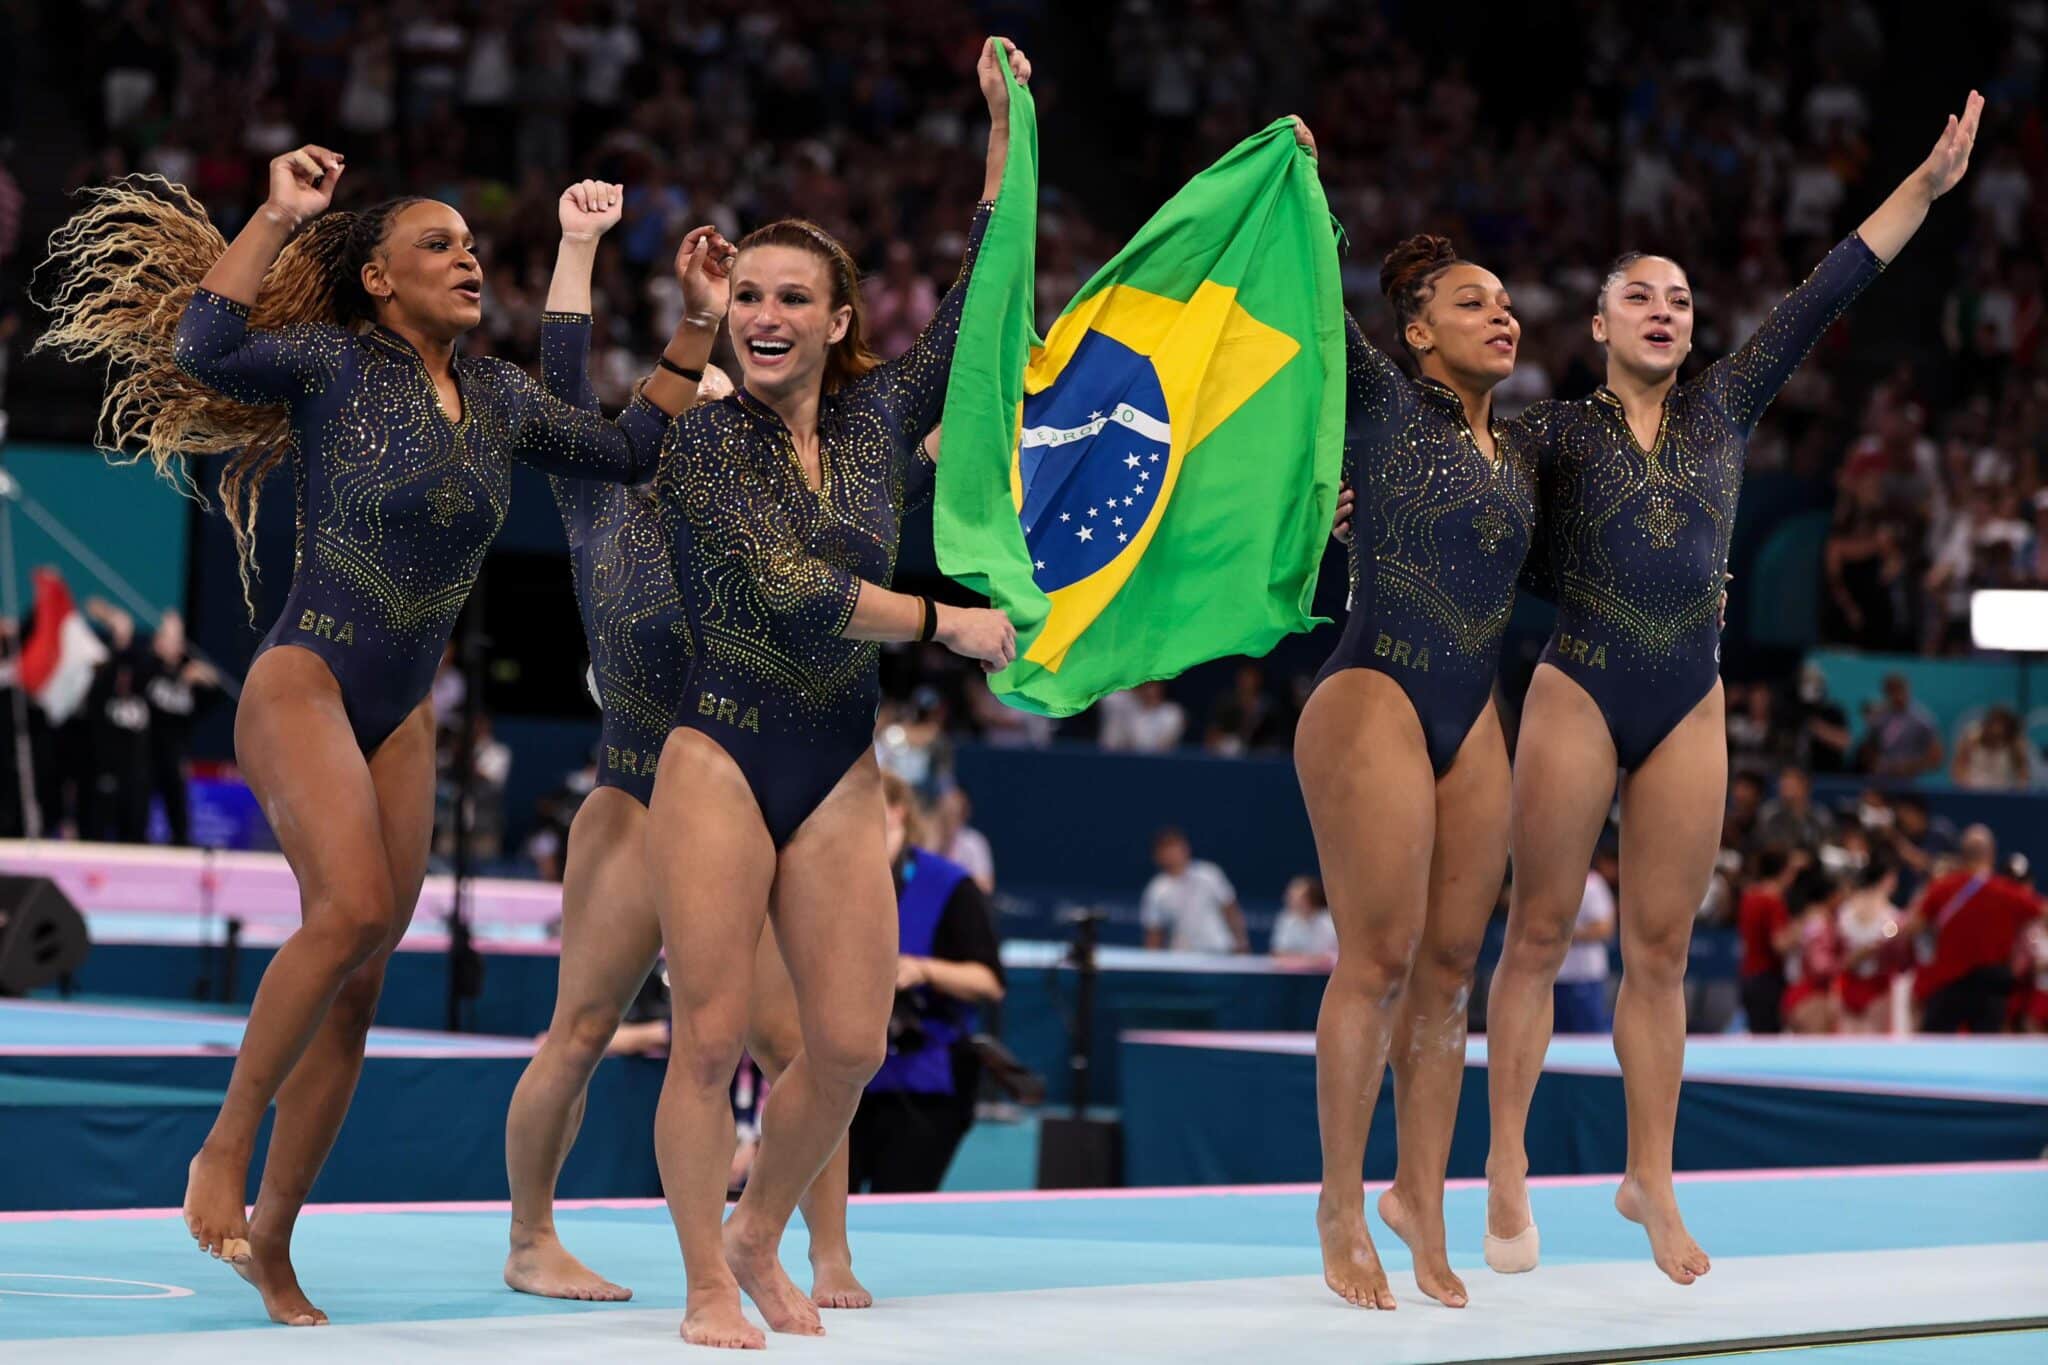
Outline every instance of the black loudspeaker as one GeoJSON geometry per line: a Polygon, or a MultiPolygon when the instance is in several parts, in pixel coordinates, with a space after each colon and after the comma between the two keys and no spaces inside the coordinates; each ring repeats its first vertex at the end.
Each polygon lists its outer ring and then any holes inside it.
{"type": "Polygon", "coordinates": [[[0,996],[23,996],[71,972],[83,963],[91,945],[82,915],[50,878],[38,876],[0,876],[0,996]]]}
{"type": "Polygon", "coordinates": [[[1114,1188],[1123,1186],[1122,1137],[1120,1122],[1111,1118],[1047,1116],[1041,1120],[1037,1186],[1041,1189],[1091,1189],[1114,1188]]]}

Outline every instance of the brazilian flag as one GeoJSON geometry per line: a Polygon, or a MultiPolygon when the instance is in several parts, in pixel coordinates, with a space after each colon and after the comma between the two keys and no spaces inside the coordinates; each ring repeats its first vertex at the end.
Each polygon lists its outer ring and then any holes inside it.
{"type": "Polygon", "coordinates": [[[1013,85],[1009,154],[999,199],[968,288],[943,417],[934,531],[941,570],[989,597],[1018,627],[1019,659],[990,682],[1007,704],[1046,715],[1071,715],[1105,695],[1227,654],[1265,654],[1283,635],[1320,624],[1310,606],[1336,500],[1344,422],[1344,336],[1334,234],[1315,166],[1284,118],[1247,140],[1185,186],[1076,296],[1041,341],[1033,327],[1036,172],[1035,122],[1027,92],[1013,85]]]}

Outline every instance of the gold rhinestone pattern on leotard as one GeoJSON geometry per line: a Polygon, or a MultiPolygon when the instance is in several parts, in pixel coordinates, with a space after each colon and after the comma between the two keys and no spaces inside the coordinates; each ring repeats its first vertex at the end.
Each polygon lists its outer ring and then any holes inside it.
{"type": "Polygon", "coordinates": [[[189,304],[179,330],[177,362],[190,376],[242,402],[288,404],[291,413],[298,536],[292,592],[273,641],[344,650],[356,676],[386,679],[394,689],[416,688],[434,666],[507,511],[514,459],[554,472],[615,479],[651,471],[666,418],[640,400],[615,423],[552,400],[526,372],[500,358],[456,358],[454,369],[463,411],[451,420],[422,359],[407,341],[382,327],[355,333],[326,323],[250,331],[247,309],[203,290],[189,304]],[[301,636],[288,627],[306,615],[333,623],[301,636]]]}
{"type": "Polygon", "coordinates": [[[1761,414],[1817,341],[1883,267],[1853,235],[1835,248],[1802,284],[1777,305],[1749,342],[1668,394],[1656,437],[1646,450],[1629,427],[1620,399],[1604,387],[1586,400],[1534,404],[1515,423],[1520,440],[1537,455],[1541,476],[1545,555],[1559,597],[1559,634],[1605,649],[1603,666],[1609,674],[1661,675],[1698,658],[1711,668],[1718,653],[1718,618],[1749,438],[1761,414]]]}
{"type": "MultiPolygon", "coordinates": [[[[638,749],[656,751],[671,728],[693,648],[687,619],[675,583],[669,532],[652,486],[635,487],[554,476],[550,480],[569,544],[580,615],[601,705],[609,722],[638,733],[638,749]]],[[[542,314],[541,355],[543,380],[549,392],[589,411],[598,407],[587,381],[589,314],[548,312],[542,314]]]]}
{"type": "Polygon", "coordinates": [[[787,427],[770,407],[744,391],[693,410],[671,426],[656,481],[660,502],[673,527],[670,538],[699,656],[696,690],[736,702],[739,716],[758,704],[761,729],[848,737],[871,727],[879,697],[878,646],[841,637],[864,581],[887,587],[893,578],[903,511],[929,493],[934,470],[920,443],[940,417],[966,283],[988,214],[976,214],[959,276],[911,350],[822,397],[817,414],[822,486],[812,489],[787,427]]]}
{"type": "Polygon", "coordinates": [[[1534,475],[1509,425],[1495,421],[1493,458],[1479,449],[1457,394],[1435,380],[1410,380],[1351,323],[1348,350],[1349,419],[1356,435],[1352,486],[1358,490],[1358,532],[1353,538],[1349,564],[1354,603],[1363,573],[1373,576],[1372,609],[1389,619],[1387,629],[1419,647],[1411,623],[1427,622],[1427,643],[1463,656],[1491,679],[1502,634],[1513,610],[1516,584],[1534,530],[1534,475]]]}

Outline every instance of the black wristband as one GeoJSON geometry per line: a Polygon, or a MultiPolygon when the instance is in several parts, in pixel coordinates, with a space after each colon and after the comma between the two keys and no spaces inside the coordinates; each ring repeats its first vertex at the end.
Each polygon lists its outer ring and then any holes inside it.
{"type": "Polygon", "coordinates": [[[695,369],[684,368],[670,361],[664,354],[657,358],[657,366],[694,383],[702,382],[704,372],[701,368],[695,369]]]}
{"type": "Polygon", "coordinates": [[[930,597],[920,597],[922,620],[920,630],[917,638],[918,642],[929,642],[935,638],[937,624],[937,607],[930,597]]]}

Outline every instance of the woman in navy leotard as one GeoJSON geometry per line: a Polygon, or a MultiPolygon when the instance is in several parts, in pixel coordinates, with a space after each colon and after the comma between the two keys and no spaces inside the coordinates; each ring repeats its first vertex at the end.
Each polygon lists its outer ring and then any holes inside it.
{"type": "MultiPolygon", "coordinates": [[[[556,477],[550,479],[564,521],[591,667],[591,686],[602,712],[597,787],[581,805],[569,832],[563,899],[562,949],[556,1006],[548,1032],[514,1093],[505,1123],[512,1224],[504,1278],[512,1288],[547,1297],[622,1301],[632,1292],[595,1274],[561,1245],[553,1217],[555,1183],[581,1120],[589,1080],[658,954],[661,934],[646,871],[645,825],[658,760],[693,653],[685,610],[674,581],[669,533],[652,487],[556,477]]],[[[540,328],[542,380],[549,392],[589,412],[599,407],[588,381],[592,269],[597,241],[620,217],[621,187],[586,180],[564,192],[559,208],[563,237],[540,328]]],[[[802,1200],[814,1276],[812,1299],[821,1307],[867,1307],[873,1300],[853,1276],[845,1226],[846,1171],[843,1148],[802,1200]]],[[[773,1081],[796,1051],[794,1010],[785,990],[760,990],[758,980],[747,1049],[773,1081]]],[[[685,272],[686,312],[702,317],[722,316],[727,300],[723,287],[693,298],[694,278],[685,272]]],[[[694,401],[718,401],[734,391],[724,372],[707,366],[694,401]]],[[[706,256],[720,280],[731,246],[712,233],[706,256]]],[[[786,980],[769,935],[760,969],[786,980]]],[[[687,262],[700,229],[686,239],[678,264],[687,262]]]]}
{"type": "MultiPolygon", "coordinates": [[[[818,227],[793,219],[758,230],[739,244],[728,321],[743,377],[739,394],[689,413],[670,430],[656,481],[674,523],[677,573],[697,650],[681,708],[658,765],[647,839],[673,990],[673,1040],[657,1125],[657,1151],[689,1281],[684,1338],[697,1343],[758,1347],[765,1339],[740,1311],[743,1288],[775,1331],[821,1333],[818,1310],[781,1269],[776,1248],[795,1205],[841,1141],[864,1086],[882,1062],[897,970],[895,906],[871,736],[879,694],[877,642],[934,638],[993,669],[1013,658],[1015,633],[999,611],[954,609],[889,591],[904,505],[929,490],[932,469],[920,443],[939,418],[973,252],[987,216],[976,213],[963,272],[909,353],[878,366],[863,344],[857,274],[845,251],[818,227]],[[800,1010],[802,1047],[766,1100],[760,1156],[734,1214],[720,1227],[733,1133],[726,1089],[745,1038],[762,927],[771,917],[800,1010]]],[[[1007,146],[1008,87],[994,40],[984,46],[977,74],[992,117],[983,200],[998,193],[1007,146]]]]}
{"type": "MultiPolygon", "coordinates": [[[[273,1320],[310,1326],[326,1319],[298,1287],[289,1254],[292,1225],[348,1109],[389,954],[408,923],[426,866],[435,767],[427,686],[470,585],[505,512],[512,459],[577,476],[630,481],[651,472],[668,415],[682,406],[678,379],[661,373],[616,424],[565,406],[508,363],[458,358],[456,340],[481,318],[481,274],[466,227],[452,208],[426,199],[398,200],[358,214],[333,214],[286,243],[327,209],[345,167],[337,154],[308,146],[271,163],[269,200],[226,250],[193,200],[159,181],[107,190],[54,241],[68,274],[59,292],[54,344],[76,354],[113,355],[128,364],[106,400],[121,448],[142,447],[174,474],[194,452],[243,447],[223,475],[223,492],[246,556],[257,481],[288,453],[293,454],[300,538],[288,606],[250,666],[236,719],[237,759],[300,883],[303,921],[266,969],[220,1114],[192,1166],[183,1213],[195,1241],[251,1279],[273,1320]],[[253,1218],[242,1200],[257,1129],[273,1098],[279,1108],[253,1218]]],[[[700,365],[710,341],[671,343],[671,364],[700,365]]]]}
{"type": "Polygon", "coordinates": [[[1442,1211],[1444,1172],[1462,1077],[1469,980],[1505,866],[1509,768],[1502,731],[1491,698],[1501,639],[1532,533],[1534,482],[1506,427],[1492,418],[1491,391],[1514,367],[1520,329],[1498,278],[1456,255],[1444,237],[1412,237],[1387,256],[1380,278],[1422,378],[1412,380],[1349,325],[1349,484],[1356,494],[1349,619],[1301,717],[1294,751],[1340,946],[1319,1016],[1316,1066],[1324,1179],[1317,1217],[1327,1284],[1357,1306],[1391,1309],[1396,1303],[1365,1223],[1361,1182],[1364,1149],[1389,1055],[1395,1072],[1399,1164],[1395,1184],[1378,1203],[1383,1218],[1410,1246],[1419,1287],[1444,1305],[1463,1306],[1467,1292],[1447,1260],[1442,1211]]]}
{"type": "Polygon", "coordinates": [[[1543,460],[1543,549],[1560,603],[1557,628],[1529,687],[1515,762],[1512,834],[1515,874],[1506,945],[1489,994],[1490,1191],[1485,1255],[1497,1270],[1529,1270],[1539,1252],[1527,1192],[1526,1118],[1552,1027],[1552,985],[1569,945],[1587,867],[1621,775],[1621,943],[1624,969],[1613,1028],[1627,1096],[1629,1153],[1616,1207],[1647,1230],[1656,1264],[1675,1281],[1688,1284],[1709,1269],[1709,1259],[1685,1229],[1674,1194],[1671,1156],[1687,1021],[1683,987],[1692,924],[1707,887],[1722,826],[1727,764],[1717,618],[1747,444],[1763,411],[1824,331],[1916,232],[1932,202],[1963,175],[1982,102],[1974,93],[1925,162],[1771,314],[1741,348],[1683,384],[1677,378],[1693,334],[1693,300],[1684,270],[1666,257],[1623,256],[1604,281],[1592,327],[1608,352],[1607,385],[1589,400],[1536,405],[1521,419],[1543,460]]]}

